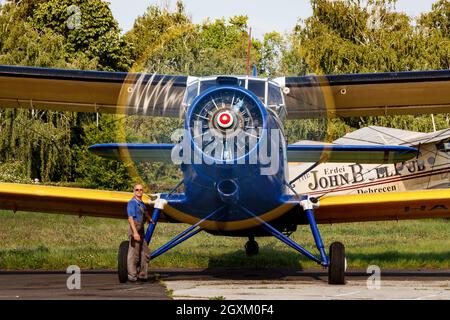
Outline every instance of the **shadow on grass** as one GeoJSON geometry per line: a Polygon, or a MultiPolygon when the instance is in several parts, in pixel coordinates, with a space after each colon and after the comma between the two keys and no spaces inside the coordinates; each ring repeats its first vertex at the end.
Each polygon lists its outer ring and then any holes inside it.
{"type": "Polygon", "coordinates": [[[261,247],[258,255],[250,257],[247,257],[244,250],[238,250],[233,252],[229,252],[221,255],[216,255],[209,258],[208,268],[251,268],[255,269],[274,268],[293,268],[299,270],[303,270],[300,259],[301,259],[301,255],[294,251],[282,251],[267,247],[261,247]]]}

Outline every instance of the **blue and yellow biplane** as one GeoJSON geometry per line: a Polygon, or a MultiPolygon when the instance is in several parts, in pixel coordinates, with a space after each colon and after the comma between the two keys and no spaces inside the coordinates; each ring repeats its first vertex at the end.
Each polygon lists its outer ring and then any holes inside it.
{"type": "MultiPolygon", "coordinates": [[[[183,180],[170,193],[151,195],[146,198],[155,222],[186,223],[191,227],[151,254],[152,260],[202,231],[213,234],[248,238],[245,248],[248,255],[258,254],[258,245],[254,237],[272,236],[329,270],[329,284],[345,284],[345,247],[337,242],[332,244],[327,255],[317,224],[368,221],[450,217],[450,189],[390,193],[312,197],[305,194],[297,194],[293,185],[312,169],[325,162],[372,164],[402,163],[418,156],[420,149],[403,146],[345,145],[316,144],[306,145],[288,145],[283,127],[284,120],[318,117],[342,117],[405,114],[446,113],[450,111],[450,70],[292,77],[273,79],[244,76],[193,77],[149,74],[67,70],[9,66],[0,66],[0,107],[80,112],[111,113],[125,115],[180,117],[184,119],[183,134],[172,144],[146,144],[116,143],[93,145],[89,150],[100,157],[129,162],[161,162],[178,164],[183,172],[183,180]],[[319,253],[315,255],[287,236],[302,224],[309,224],[319,253]],[[288,162],[312,163],[310,167],[297,177],[288,177],[288,162]],[[183,193],[177,192],[183,184],[183,193]]],[[[131,193],[44,186],[0,183],[0,209],[16,210],[126,219],[126,203],[132,198],[131,193]]],[[[127,247],[126,243],[119,248],[119,279],[123,283],[127,278],[125,258],[127,247]]],[[[149,224],[145,240],[150,244],[156,225],[149,224]]]]}

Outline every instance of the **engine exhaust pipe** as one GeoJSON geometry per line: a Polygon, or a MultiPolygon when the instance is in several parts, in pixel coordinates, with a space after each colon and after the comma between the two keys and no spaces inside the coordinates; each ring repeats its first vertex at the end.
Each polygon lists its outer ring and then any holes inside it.
{"type": "Polygon", "coordinates": [[[237,183],[233,180],[223,180],[217,184],[217,190],[221,199],[224,203],[230,204],[234,204],[238,202],[239,198],[239,187],[237,183]]]}

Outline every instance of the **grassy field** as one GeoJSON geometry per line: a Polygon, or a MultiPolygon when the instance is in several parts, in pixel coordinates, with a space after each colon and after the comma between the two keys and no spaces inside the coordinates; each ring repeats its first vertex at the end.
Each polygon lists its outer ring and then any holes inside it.
{"type": "MultiPolygon", "coordinates": [[[[117,249],[121,241],[126,239],[127,229],[127,221],[57,215],[28,213],[16,213],[0,211],[0,270],[64,270],[70,265],[77,265],[84,269],[115,269],[117,249]]],[[[418,221],[384,222],[332,225],[324,225],[320,227],[326,246],[335,241],[342,241],[346,246],[349,269],[364,269],[373,264],[386,268],[401,269],[432,268],[450,269],[450,220],[425,220],[418,221]]],[[[151,267],[164,268],[201,268],[246,267],[266,268],[271,267],[310,269],[319,267],[275,239],[271,238],[258,239],[260,246],[260,255],[250,258],[246,257],[243,248],[246,239],[217,237],[202,233],[151,262],[151,267]]],[[[160,245],[183,230],[185,225],[160,224],[157,228],[151,249],[160,245]]],[[[316,253],[314,243],[308,226],[301,226],[291,237],[316,253]]]]}

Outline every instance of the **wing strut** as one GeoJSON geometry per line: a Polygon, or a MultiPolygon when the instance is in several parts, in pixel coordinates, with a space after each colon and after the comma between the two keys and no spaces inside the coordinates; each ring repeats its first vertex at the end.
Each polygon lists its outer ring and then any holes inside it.
{"type": "Polygon", "coordinates": [[[289,182],[289,185],[291,186],[295,185],[293,184],[300,179],[315,168],[321,164],[327,161],[328,156],[326,155],[328,154],[323,154],[320,159],[304,171],[295,178],[289,182]]]}

